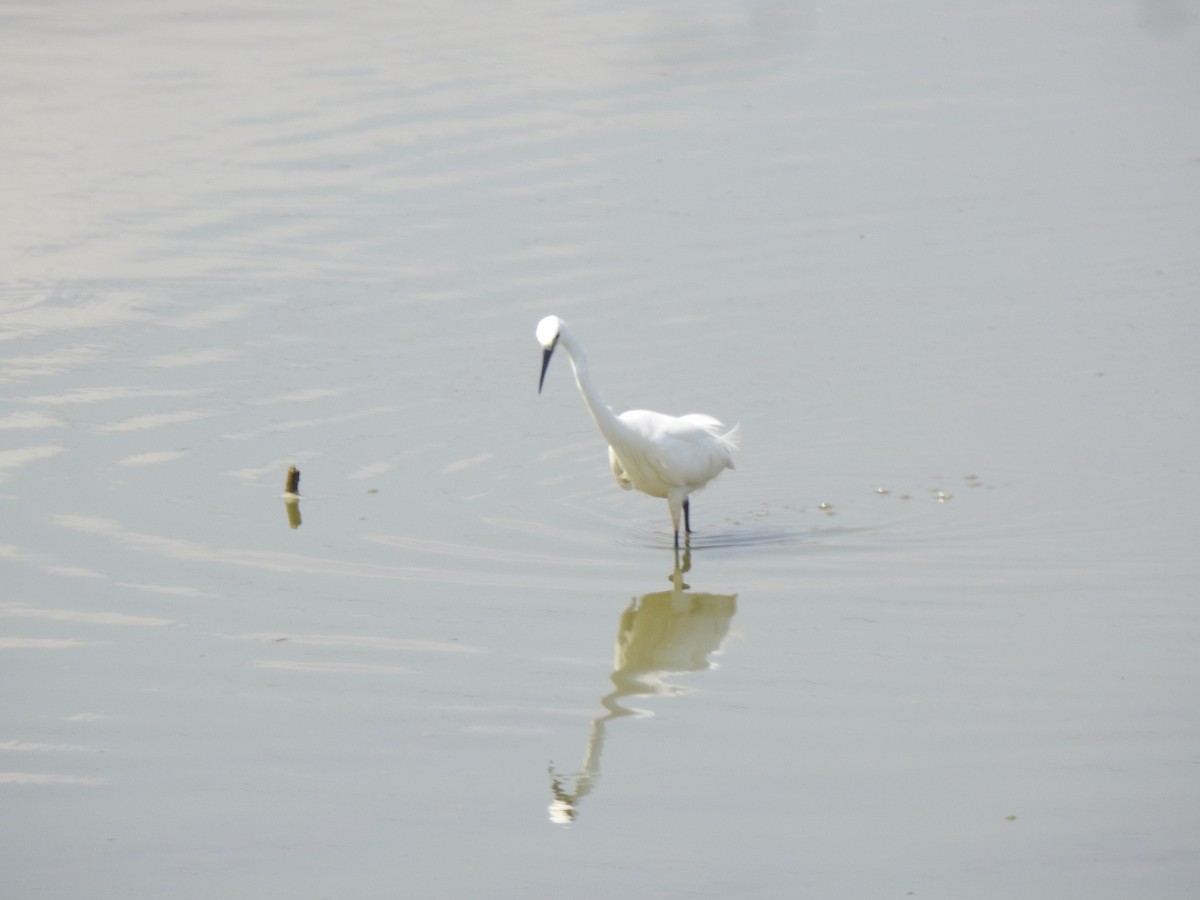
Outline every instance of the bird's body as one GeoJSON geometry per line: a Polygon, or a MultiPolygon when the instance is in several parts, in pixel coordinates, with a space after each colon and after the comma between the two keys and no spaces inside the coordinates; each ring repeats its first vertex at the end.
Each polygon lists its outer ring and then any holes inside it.
{"type": "Polygon", "coordinates": [[[732,451],[737,448],[738,426],[725,430],[721,422],[708,415],[693,414],[677,417],[647,410],[632,410],[616,415],[604,402],[591,382],[584,351],[564,322],[556,316],[549,316],[538,322],[537,337],[544,350],[540,390],[551,355],[556,347],[562,346],[569,357],[579,390],[595,422],[608,443],[610,463],[618,484],[626,490],[636,489],[651,496],[667,499],[678,547],[680,516],[682,511],[686,536],[690,531],[689,494],[703,487],[726,469],[733,469],[732,451]]]}

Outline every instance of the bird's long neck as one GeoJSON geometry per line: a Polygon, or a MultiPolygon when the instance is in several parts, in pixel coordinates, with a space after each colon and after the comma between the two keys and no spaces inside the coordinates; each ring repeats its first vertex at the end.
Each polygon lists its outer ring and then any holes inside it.
{"type": "Polygon", "coordinates": [[[605,402],[591,381],[585,352],[573,339],[569,333],[560,333],[560,343],[570,360],[578,388],[597,426],[611,444],[619,443],[624,427],[617,416],[605,402]]]}

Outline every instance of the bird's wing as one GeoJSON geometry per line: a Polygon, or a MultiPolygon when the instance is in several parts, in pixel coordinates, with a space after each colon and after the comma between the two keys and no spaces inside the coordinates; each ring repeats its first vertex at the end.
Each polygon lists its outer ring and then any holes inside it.
{"type": "MultiPolygon", "coordinates": [[[[726,430],[723,423],[711,416],[704,414],[695,413],[679,417],[679,421],[692,423],[708,433],[718,440],[730,451],[738,449],[740,441],[740,422],[726,430]]],[[[732,460],[728,468],[733,468],[732,460]]]]}
{"type": "Polygon", "coordinates": [[[713,477],[723,468],[735,469],[731,453],[738,448],[740,439],[740,423],[726,430],[724,424],[712,417],[704,414],[689,414],[678,418],[677,422],[683,422],[695,427],[699,432],[692,432],[692,438],[698,442],[707,446],[711,452],[712,458],[707,464],[719,466],[709,478],[713,477]]]}
{"type": "Polygon", "coordinates": [[[722,422],[713,417],[705,414],[693,413],[677,417],[677,421],[692,423],[701,428],[714,434],[724,427],[722,422]]]}
{"type": "MultiPolygon", "coordinates": [[[[637,437],[637,447],[628,451],[628,464],[644,467],[643,476],[650,476],[665,488],[672,486],[696,488],[708,482],[726,468],[732,468],[732,450],[736,445],[736,429],[722,433],[723,424],[710,416],[695,414],[679,418],[644,410],[631,410],[619,416],[637,437]]],[[[638,478],[632,480],[643,490],[638,478]]]]}

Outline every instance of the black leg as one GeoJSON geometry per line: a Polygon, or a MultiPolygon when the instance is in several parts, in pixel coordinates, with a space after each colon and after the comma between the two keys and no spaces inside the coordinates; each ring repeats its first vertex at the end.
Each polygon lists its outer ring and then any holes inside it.
{"type": "Polygon", "coordinates": [[[689,535],[693,532],[690,526],[690,500],[686,498],[683,502],[683,507],[685,523],[685,533],[689,535]]]}

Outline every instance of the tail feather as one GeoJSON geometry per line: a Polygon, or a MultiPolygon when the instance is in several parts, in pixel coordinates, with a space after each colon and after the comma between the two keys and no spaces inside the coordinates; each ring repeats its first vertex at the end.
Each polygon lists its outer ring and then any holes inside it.
{"type": "MultiPolygon", "coordinates": [[[[689,414],[681,418],[703,429],[715,438],[730,454],[740,447],[740,422],[726,430],[723,423],[711,416],[704,414],[689,414]]],[[[731,457],[726,461],[726,466],[731,469],[736,468],[731,457]]]]}
{"type": "Polygon", "coordinates": [[[717,435],[718,439],[730,450],[737,450],[740,445],[740,423],[737,423],[728,430],[722,434],[717,435]]]}

